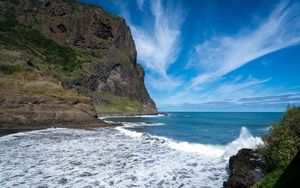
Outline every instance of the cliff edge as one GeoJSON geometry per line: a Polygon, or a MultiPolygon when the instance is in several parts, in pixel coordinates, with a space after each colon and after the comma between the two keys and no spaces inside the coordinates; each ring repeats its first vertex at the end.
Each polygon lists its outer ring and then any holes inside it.
{"type": "Polygon", "coordinates": [[[129,28],[123,19],[108,13],[96,6],[83,4],[70,0],[53,0],[49,1],[29,0],[0,1],[0,102],[0,123],[2,127],[14,124],[19,124],[24,126],[42,124],[49,125],[53,124],[84,123],[95,123],[97,114],[140,114],[157,112],[156,105],[149,95],[144,83],[144,72],[141,66],[135,62],[137,55],[134,42],[129,28]]]}

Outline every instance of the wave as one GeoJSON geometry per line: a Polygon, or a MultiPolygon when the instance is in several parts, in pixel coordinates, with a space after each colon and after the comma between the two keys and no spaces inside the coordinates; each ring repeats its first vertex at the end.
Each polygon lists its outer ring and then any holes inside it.
{"type": "Polygon", "coordinates": [[[225,151],[223,155],[223,158],[228,159],[230,156],[235,155],[238,151],[239,150],[243,148],[253,149],[260,145],[264,144],[263,143],[262,139],[259,137],[254,137],[246,127],[242,127],[240,133],[239,137],[235,140],[230,143],[225,147],[225,151]]]}
{"type": "Polygon", "coordinates": [[[123,121],[123,125],[128,128],[136,127],[147,126],[162,126],[167,124],[164,123],[160,123],[148,122],[144,122],[134,123],[130,122],[124,123],[123,121]]]}
{"type": "Polygon", "coordinates": [[[129,127],[137,126],[131,123],[127,123],[125,126],[115,128],[122,133],[128,136],[132,137],[147,138],[147,139],[151,138],[155,140],[159,139],[163,143],[167,145],[171,148],[177,150],[188,153],[193,153],[201,155],[204,155],[212,157],[220,157],[227,160],[233,155],[237,154],[238,150],[244,148],[253,149],[257,147],[258,145],[262,145],[264,143],[260,137],[254,137],[246,127],[242,127],[238,138],[226,145],[218,145],[202,144],[185,142],[177,141],[164,137],[159,136],[155,136],[127,129],[129,127]]]}
{"type": "Polygon", "coordinates": [[[145,118],[149,117],[151,118],[154,117],[163,117],[167,116],[167,114],[161,113],[157,114],[149,115],[137,115],[133,117],[147,117],[145,118]]]}
{"type": "Polygon", "coordinates": [[[141,133],[134,131],[129,130],[124,128],[120,126],[115,128],[116,129],[122,133],[128,136],[133,137],[140,137],[144,134],[142,133],[141,133]]]}
{"type": "Polygon", "coordinates": [[[202,155],[205,155],[213,157],[220,157],[223,155],[224,151],[224,150],[223,146],[201,144],[197,144],[185,142],[180,142],[169,140],[168,139],[167,145],[172,148],[178,150],[189,153],[194,153],[202,155]]]}

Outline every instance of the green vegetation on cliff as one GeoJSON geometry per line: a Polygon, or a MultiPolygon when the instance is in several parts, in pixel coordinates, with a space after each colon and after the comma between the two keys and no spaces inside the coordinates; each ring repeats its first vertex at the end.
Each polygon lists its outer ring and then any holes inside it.
{"type": "Polygon", "coordinates": [[[90,52],[81,51],[58,43],[46,37],[38,31],[28,26],[22,24],[17,21],[11,13],[6,13],[2,15],[4,21],[0,21],[0,49],[1,51],[0,72],[4,74],[11,74],[22,71],[26,71],[27,63],[41,71],[46,72],[60,80],[62,82],[66,82],[73,78],[78,74],[83,67],[91,62],[90,59],[93,57],[99,58],[97,55],[90,52]],[[13,55],[16,60],[12,62],[13,55]],[[81,56],[84,56],[84,60],[82,60],[81,56]]]}
{"type": "Polygon", "coordinates": [[[290,187],[295,187],[293,180],[299,182],[300,175],[299,166],[297,171],[289,171],[293,173],[288,174],[289,178],[289,182],[283,182],[282,176],[286,173],[288,169],[295,169],[291,165],[291,161],[293,160],[300,149],[300,107],[288,107],[287,111],[284,115],[282,121],[272,126],[270,134],[264,137],[264,141],[265,145],[257,149],[257,152],[263,156],[266,160],[267,164],[267,173],[265,177],[253,187],[271,188],[272,187],[281,187],[284,185],[290,187]]]}
{"type": "Polygon", "coordinates": [[[96,98],[101,101],[95,104],[96,113],[101,114],[119,114],[132,115],[140,113],[148,113],[150,114],[154,112],[146,108],[141,104],[136,101],[128,99],[129,98],[117,96],[111,95],[112,94],[105,92],[101,92],[103,93],[94,93],[94,98],[96,98]]]}

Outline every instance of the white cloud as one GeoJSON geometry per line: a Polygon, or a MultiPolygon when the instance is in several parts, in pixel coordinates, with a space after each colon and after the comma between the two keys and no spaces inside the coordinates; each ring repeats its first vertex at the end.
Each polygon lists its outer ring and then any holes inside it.
{"type": "Polygon", "coordinates": [[[144,1],[145,0],[136,0],[138,6],[141,11],[143,9],[144,1]]]}
{"type": "Polygon", "coordinates": [[[164,77],[159,77],[161,76],[156,77],[152,75],[151,77],[147,77],[146,80],[147,83],[151,85],[154,89],[163,91],[167,91],[172,90],[177,87],[181,85],[182,84],[182,80],[179,78],[174,77],[170,76],[164,77]]]}
{"type": "Polygon", "coordinates": [[[244,97],[244,96],[257,93],[255,87],[267,82],[271,80],[271,78],[263,79],[262,80],[250,77],[247,80],[240,82],[240,80],[234,80],[234,81],[230,83],[230,82],[223,84],[218,88],[217,88],[215,92],[217,96],[224,96],[234,98],[244,97]]]}
{"type": "MultiPolygon", "coordinates": [[[[193,60],[197,59],[197,64],[205,71],[192,79],[192,86],[195,88],[204,83],[213,81],[242,66],[256,59],[265,55],[290,46],[300,44],[300,13],[299,15],[300,8],[299,3],[290,5],[288,1],[282,1],[273,11],[268,18],[255,29],[251,31],[243,29],[237,36],[231,37],[226,36],[222,37],[212,37],[210,40],[196,46],[194,50],[193,60]]],[[[195,61],[191,63],[195,65],[195,61]]]]}
{"type": "Polygon", "coordinates": [[[266,87],[265,84],[271,80],[271,78],[260,79],[254,78],[250,76],[244,79],[243,76],[237,76],[230,80],[224,80],[218,83],[214,87],[203,89],[199,92],[194,92],[186,88],[179,92],[165,99],[159,99],[158,102],[161,105],[171,104],[194,103],[204,103],[216,101],[232,101],[239,102],[238,99],[243,98],[247,98],[261,96],[267,96],[273,93],[280,93],[281,91],[266,87]]]}
{"type": "Polygon", "coordinates": [[[166,80],[168,79],[167,71],[170,65],[174,63],[180,50],[180,39],[181,33],[180,29],[183,21],[184,16],[182,10],[178,7],[173,6],[169,4],[164,8],[160,0],[152,0],[150,4],[151,6],[150,10],[152,14],[154,20],[153,24],[150,17],[146,23],[151,25],[140,27],[130,24],[135,42],[137,48],[138,56],[139,61],[145,66],[153,72],[158,74],[166,80]]]}

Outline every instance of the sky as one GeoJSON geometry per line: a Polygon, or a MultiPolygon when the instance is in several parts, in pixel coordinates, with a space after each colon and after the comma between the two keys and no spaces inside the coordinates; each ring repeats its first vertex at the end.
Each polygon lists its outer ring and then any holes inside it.
{"type": "Polygon", "coordinates": [[[97,4],[109,12],[123,17],[130,28],[137,48],[138,61],[144,68],[146,73],[145,82],[149,92],[160,111],[284,111],[288,103],[296,106],[300,106],[300,0],[294,0],[178,0],[82,0],[86,3],[97,4]]]}

